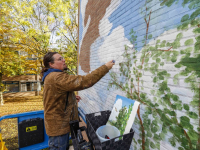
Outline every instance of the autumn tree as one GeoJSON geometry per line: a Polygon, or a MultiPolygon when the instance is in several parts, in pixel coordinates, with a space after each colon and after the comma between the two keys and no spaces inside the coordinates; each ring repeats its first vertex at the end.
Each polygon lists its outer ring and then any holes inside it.
{"type": "MultiPolygon", "coordinates": [[[[17,27],[26,34],[26,37],[21,37],[19,34],[18,38],[20,42],[16,41],[15,45],[16,44],[22,45],[28,49],[29,49],[29,53],[36,54],[36,58],[37,58],[39,62],[38,67],[42,67],[42,59],[44,55],[49,51],[56,51],[62,53],[68,63],[69,69],[73,69],[72,73],[76,73],[76,70],[74,70],[77,60],[76,56],[77,50],[76,52],[77,46],[77,21],[78,1],[76,0],[75,1],[69,0],[70,1],[62,0],[36,0],[38,1],[32,0],[10,0],[3,3],[2,4],[3,7],[12,14],[13,18],[15,18],[14,23],[19,26],[17,27]]],[[[40,72],[39,68],[36,72],[40,72]]]]}
{"type": "MultiPolygon", "coordinates": [[[[43,65],[43,57],[47,52],[52,51],[56,51],[61,53],[65,58],[70,74],[76,74],[77,56],[77,29],[78,25],[77,21],[78,2],[77,0],[73,1],[59,0],[11,0],[5,1],[1,0],[1,5],[4,11],[11,13],[8,15],[12,16],[12,23],[15,28],[20,32],[13,34],[12,40],[16,46],[21,47],[25,50],[26,55],[35,58],[29,65],[37,67],[34,70],[36,75],[35,78],[37,81],[40,70],[43,65]]],[[[40,91],[36,90],[36,95],[38,95],[40,91]]],[[[39,84],[37,82],[37,87],[39,84]]]]}
{"type": "Polygon", "coordinates": [[[0,97],[1,105],[3,105],[4,101],[3,102],[3,97],[2,93],[4,92],[5,88],[5,87],[2,83],[2,76],[4,75],[9,77],[10,76],[24,74],[25,70],[26,70],[27,73],[31,73],[28,71],[31,71],[29,67],[34,68],[34,66],[30,66],[30,62],[26,61],[26,56],[20,55],[20,53],[22,53],[24,49],[20,46],[14,44],[13,40],[15,37],[15,35],[20,33],[20,31],[15,28],[12,27],[14,27],[11,23],[12,18],[8,15],[6,11],[0,11],[0,18],[1,16],[0,25],[0,97]]]}
{"type": "Polygon", "coordinates": [[[68,17],[64,17],[67,18],[64,22],[63,30],[62,28],[61,31],[63,31],[59,34],[61,34],[61,40],[58,42],[64,43],[63,47],[60,49],[64,49],[65,52],[63,54],[66,60],[66,63],[69,69],[69,73],[72,74],[77,74],[77,68],[76,70],[77,63],[77,59],[78,41],[78,5],[78,1],[76,0],[69,2],[70,6],[69,8],[68,6],[68,17]]]}

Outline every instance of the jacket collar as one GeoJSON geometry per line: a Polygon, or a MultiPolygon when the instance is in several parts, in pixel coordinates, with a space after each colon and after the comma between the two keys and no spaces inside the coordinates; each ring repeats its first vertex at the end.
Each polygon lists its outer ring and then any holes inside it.
{"type": "Polygon", "coordinates": [[[45,72],[44,73],[44,74],[42,78],[43,83],[45,79],[48,74],[52,72],[62,72],[62,70],[51,68],[50,68],[45,72]]]}

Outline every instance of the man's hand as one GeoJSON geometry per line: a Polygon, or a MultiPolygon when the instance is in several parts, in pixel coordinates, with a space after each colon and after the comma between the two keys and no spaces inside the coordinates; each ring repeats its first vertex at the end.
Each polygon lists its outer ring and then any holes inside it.
{"type": "Polygon", "coordinates": [[[77,104],[81,99],[81,97],[80,96],[76,96],[77,104]]]}
{"type": "Polygon", "coordinates": [[[108,68],[110,70],[113,66],[115,64],[113,60],[110,61],[105,64],[108,68]]]}

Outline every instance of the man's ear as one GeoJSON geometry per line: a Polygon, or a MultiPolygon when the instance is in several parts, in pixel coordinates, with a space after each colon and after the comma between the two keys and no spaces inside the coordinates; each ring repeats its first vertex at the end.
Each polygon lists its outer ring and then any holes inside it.
{"type": "Polygon", "coordinates": [[[53,64],[55,63],[49,62],[50,69],[51,68],[53,68],[53,64]]]}

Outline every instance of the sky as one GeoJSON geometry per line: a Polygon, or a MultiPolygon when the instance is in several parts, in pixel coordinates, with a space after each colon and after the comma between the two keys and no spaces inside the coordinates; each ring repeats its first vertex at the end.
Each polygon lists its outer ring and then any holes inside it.
{"type": "Polygon", "coordinates": [[[115,103],[119,100],[123,101],[122,102],[122,107],[126,106],[128,109],[129,104],[130,106],[132,102],[133,105],[135,101],[131,99],[129,99],[125,97],[118,95],[116,97],[115,103]]]}
{"type": "Polygon", "coordinates": [[[129,105],[133,104],[134,106],[135,101],[131,99],[129,99],[125,97],[118,95],[117,94],[116,99],[114,103],[114,105],[112,111],[112,112],[109,119],[111,120],[115,120],[116,118],[117,115],[118,117],[119,111],[120,109],[125,106],[128,108],[129,108],[129,105]]]}

